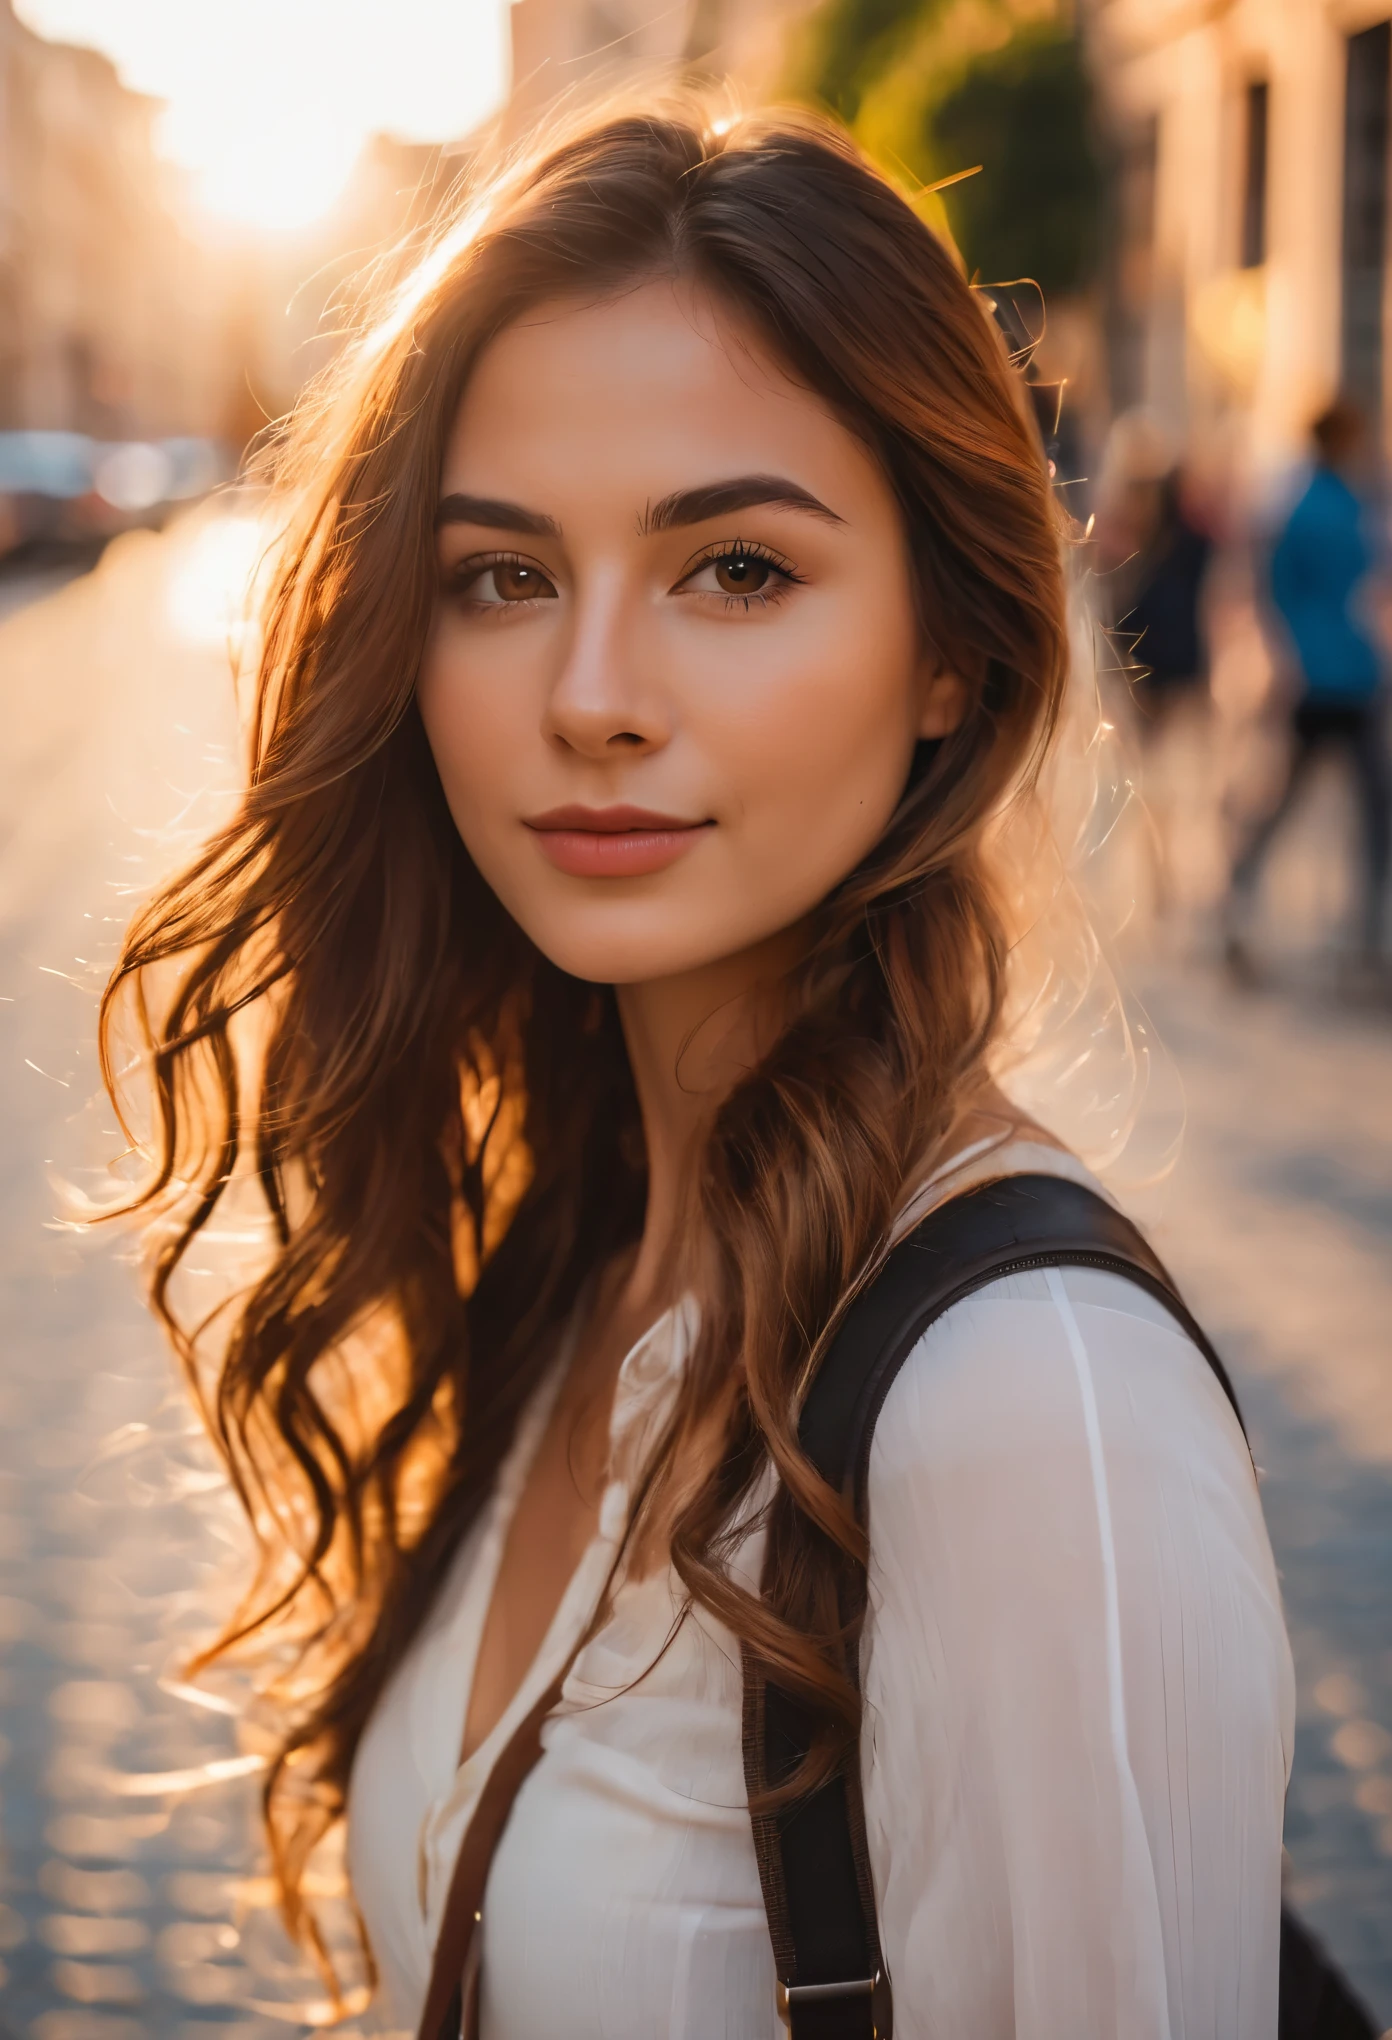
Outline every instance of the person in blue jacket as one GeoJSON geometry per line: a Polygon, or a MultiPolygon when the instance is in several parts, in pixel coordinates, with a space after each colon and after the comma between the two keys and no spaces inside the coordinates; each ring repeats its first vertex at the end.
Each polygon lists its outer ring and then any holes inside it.
{"type": "Polygon", "coordinates": [[[1362,415],[1342,400],[1321,414],[1312,428],[1316,464],[1281,532],[1270,560],[1269,594],[1285,641],[1285,661],[1294,687],[1291,699],[1292,740],[1286,780],[1275,804],[1252,831],[1232,870],[1227,947],[1229,963],[1242,975],[1251,970],[1242,935],[1269,847],[1290,813],[1317,758],[1330,750],[1343,755],[1352,774],[1361,812],[1364,862],[1360,934],[1366,961],[1380,960],[1392,845],[1392,778],[1386,741],[1383,661],[1366,608],[1370,579],[1380,562],[1367,506],[1353,483],[1366,432],[1362,415]]]}

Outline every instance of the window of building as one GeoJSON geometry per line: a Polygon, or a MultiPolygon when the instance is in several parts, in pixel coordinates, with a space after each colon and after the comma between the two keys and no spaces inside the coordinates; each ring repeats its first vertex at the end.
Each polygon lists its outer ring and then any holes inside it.
{"type": "Polygon", "coordinates": [[[1160,137],[1158,117],[1152,115],[1141,120],[1124,133],[1118,157],[1108,278],[1107,337],[1112,404],[1119,411],[1142,402],[1146,395],[1146,359],[1153,290],[1154,249],[1160,137]]]}
{"type": "Polygon", "coordinates": [[[1388,220],[1389,89],[1392,85],[1392,24],[1383,22],[1348,38],[1345,109],[1342,257],[1342,379],[1345,392],[1374,418],[1381,415],[1384,350],[1383,311],[1388,220]]]}
{"type": "Polygon", "coordinates": [[[1267,251],[1267,224],[1270,90],[1267,80],[1255,80],[1248,83],[1245,94],[1244,157],[1240,263],[1245,269],[1264,264],[1267,251]]]}

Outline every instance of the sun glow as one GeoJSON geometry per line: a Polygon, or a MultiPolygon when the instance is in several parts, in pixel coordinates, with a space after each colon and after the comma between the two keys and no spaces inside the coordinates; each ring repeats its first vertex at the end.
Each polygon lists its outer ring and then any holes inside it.
{"type": "Polygon", "coordinates": [[[160,150],[192,173],[199,201],[209,213],[266,231],[295,231],[329,211],[347,183],[365,140],[377,131],[408,141],[447,141],[466,134],[495,110],[507,90],[507,0],[236,0],[119,0],[16,0],[16,11],[37,34],[99,48],[115,62],[125,84],[166,102],[156,125],[160,150]]]}

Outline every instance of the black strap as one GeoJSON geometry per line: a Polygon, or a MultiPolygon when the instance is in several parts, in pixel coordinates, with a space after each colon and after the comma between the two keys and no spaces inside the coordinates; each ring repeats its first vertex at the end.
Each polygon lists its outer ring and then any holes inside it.
{"type": "Polygon", "coordinates": [[[1046,1267],[1088,1266],[1122,1274],[1161,1302],[1203,1354],[1241,1421],[1233,1388],[1217,1353],[1185,1306],[1165,1268],[1134,1224],[1099,1194],[1065,1177],[1041,1174],[1006,1177],[978,1186],[938,1207],[893,1249],[869,1286],[855,1297],[806,1396],[799,1423],[799,1443],[829,1484],[852,1498],[863,1521],[865,1513],[865,1483],[875,1422],[897,1373],[927,1327],[958,1301],[1005,1275],[1046,1267]]]}
{"type": "MultiPolygon", "coordinates": [[[[1134,1225],[1100,1195],[1064,1177],[1019,1174],[981,1185],[936,1208],[890,1252],[877,1274],[849,1305],[808,1391],[798,1424],[801,1447],[829,1484],[850,1499],[865,1523],[868,1464],[876,1419],[897,1373],[929,1325],[962,1298],[1007,1274],[1048,1267],[1085,1266],[1120,1273],[1156,1297],[1200,1349],[1237,1412],[1232,1386],[1214,1349],[1185,1307],[1163,1266],[1134,1225]]],[[[831,1782],[785,1809],[751,1815],[780,1988],[780,2009],[795,2040],[885,2040],[892,2030],[892,2001],[881,1952],[861,1806],[858,1761],[852,1760],[831,1782]]],[[[752,1802],[790,1775],[810,1746],[809,1730],[797,1705],[746,1658],[745,1769],[752,1802]]]]}
{"type": "MultiPolygon", "coordinates": [[[[1241,1421],[1234,1392],[1222,1363],[1138,1229],[1103,1198],[1063,1177],[1038,1175],[1005,1177],[965,1193],[936,1209],[892,1251],[869,1285],[851,1302],[804,1400],[798,1431],[804,1452],[866,1521],[868,1463],[876,1419],[898,1371],[926,1329],[957,1301],[1004,1275],[1042,1267],[1085,1266],[1120,1273],[1158,1299],[1204,1355],[1241,1421]]],[[[892,2031],[892,1999],[881,1953],[860,1794],[860,1766],[855,1755],[840,1775],[789,1810],[751,1816],[780,1989],[780,2009],[795,2040],[886,2040],[892,2031]]],[[[1280,1952],[1280,2040],[1376,2040],[1376,2025],[1315,1938],[1283,1907],[1280,1952]]],[[[745,1770],[752,1800],[792,1771],[810,1744],[795,1706],[745,1657],[745,1770]]],[[[854,1649],[847,1670],[859,1672],[854,1649]]]]}

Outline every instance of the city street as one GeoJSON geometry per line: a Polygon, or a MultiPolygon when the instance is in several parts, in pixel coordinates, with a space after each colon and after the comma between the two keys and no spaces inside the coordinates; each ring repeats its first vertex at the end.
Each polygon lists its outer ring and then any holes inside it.
{"type": "MultiPolygon", "coordinates": [[[[82,1235],[58,1222],[65,1196],[93,1192],[121,1144],[99,1090],[92,1039],[95,1000],[131,899],[205,830],[236,780],[227,601],[256,553],[254,517],[196,512],[164,536],[132,533],[69,585],[0,585],[0,1091],[8,1135],[0,1177],[0,1251],[6,1362],[0,1388],[0,1870],[1,2040],[261,2040],[315,2023],[316,1984],[293,1967],[255,1879],[255,1779],[239,1756],[229,1703],[195,1706],[173,1688],[236,1544],[228,1507],[188,1421],[170,1358],[141,1306],[127,1237],[82,1235]]],[[[1392,2017],[1392,1010],[1340,1002],[1319,959],[1260,992],[1237,993],[1181,941],[1139,945],[1131,963],[1144,1002],[1185,1083],[1190,1120],[1180,1164],[1142,1215],[1231,1367],[1248,1420],[1284,1586],[1299,1678],[1299,1732],[1287,1827],[1290,1896],[1336,1952],[1385,2025],[1392,2017]]],[[[1327,860],[1328,790],[1322,788],[1282,869],[1327,860]]]]}
{"type": "Polygon", "coordinates": [[[1264,1503],[1283,1583],[1300,1691],[1296,1762],[1287,1815],[1290,1897],[1337,1952],[1384,2023],[1392,2023],[1392,1328],[1392,1019],[1342,1014],[1317,998],[1235,995],[1204,975],[1175,973],[1146,982],[1149,1012],[1184,1077],[1190,1117],[1182,1156],[1151,1231],[1192,1306],[1230,1365],[1264,1482],[1264,1503]]]}

